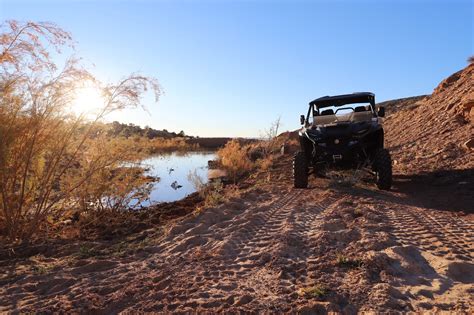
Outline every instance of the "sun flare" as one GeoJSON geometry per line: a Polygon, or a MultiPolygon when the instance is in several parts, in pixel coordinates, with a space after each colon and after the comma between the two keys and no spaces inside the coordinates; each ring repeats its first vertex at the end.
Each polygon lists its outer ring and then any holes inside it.
{"type": "Polygon", "coordinates": [[[100,111],[105,105],[105,100],[99,88],[91,85],[88,85],[77,88],[72,104],[72,108],[73,112],[79,115],[84,115],[90,117],[97,115],[100,111]]]}

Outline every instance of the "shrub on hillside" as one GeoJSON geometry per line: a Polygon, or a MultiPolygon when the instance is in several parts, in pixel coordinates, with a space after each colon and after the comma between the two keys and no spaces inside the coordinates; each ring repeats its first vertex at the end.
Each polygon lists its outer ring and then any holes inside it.
{"type": "Polygon", "coordinates": [[[232,140],[227,143],[224,147],[217,152],[218,157],[221,165],[226,171],[228,175],[235,183],[239,177],[252,169],[253,164],[248,157],[246,148],[241,146],[237,140],[232,140]]]}

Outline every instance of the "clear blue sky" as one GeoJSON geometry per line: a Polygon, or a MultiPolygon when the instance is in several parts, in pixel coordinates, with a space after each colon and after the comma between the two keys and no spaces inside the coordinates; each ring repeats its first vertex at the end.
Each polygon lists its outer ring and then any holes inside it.
{"type": "Polygon", "coordinates": [[[299,127],[299,114],[306,112],[308,102],[318,96],[361,91],[373,91],[378,101],[429,93],[445,77],[467,65],[466,59],[473,54],[473,1],[258,1],[42,1],[0,0],[0,20],[10,19],[54,22],[72,33],[77,43],[77,54],[96,65],[94,70],[101,79],[116,80],[131,72],[137,71],[158,78],[166,93],[157,105],[148,104],[150,115],[142,112],[124,113],[117,117],[123,121],[202,136],[256,136],[281,114],[284,129],[295,129],[299,127]]]}

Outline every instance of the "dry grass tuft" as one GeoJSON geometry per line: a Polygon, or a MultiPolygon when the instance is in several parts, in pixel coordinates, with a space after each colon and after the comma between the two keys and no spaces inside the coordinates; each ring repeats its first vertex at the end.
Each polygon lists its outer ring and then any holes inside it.
{"type": "Polygon", "coordinates": [[[300,296],[308,298],[320,298],[326,295],[328,290],[322,285],[315,285],[313,286],[304,288],[300,288],[297,293],[300,296]]]}
{"type": "Polygon", "coordinates": [[[362,266],[362,260],[358,259],[352,259],[340,253],[338,255],[337,253],[336,264],[341,267],[352,268],[357,268],[362,266]]]}

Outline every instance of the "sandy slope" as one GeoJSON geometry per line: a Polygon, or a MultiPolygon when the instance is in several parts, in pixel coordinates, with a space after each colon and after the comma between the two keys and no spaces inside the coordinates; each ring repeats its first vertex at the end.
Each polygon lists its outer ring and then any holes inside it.
{"type": "Polygon", "coordinates": [[[35,256],[36,262],[54,266],[48,271],[32,273],[24,259],[1,267],[9,273],[0,279],[0,311],[65,311],[74,310],[112,313],[129,310],[158,311],[262,311],[266,310],[278,312],[331,310],[352,313],[358,310],[472,310],[474,235],[473,222],[460,214],[423,207],[423,202],[405,193],[408,189],[403,181],[391,192],[379,192],[372,184],[363,182],[351,187],[328,179],[313,179],[309,190],[290,189],[290,175],[282,168],[291,161],[286,157],[279,160],[271,174],[279,179],[279,185],[263,184],[220,206],[180,220],[169,226],[164,234],[148,230],[136,237],[143,246],[138,250],[123,256],[115,256],[105,244],[95,243],[95,252],[86,258],[78,258],[64,250],[51,253],[50,257],[35,256]],[[323,291],[320,295],[304,292],[315,286],[323,291]]]}
{"type": "Polygon", "coordinates": [[[398,172],[408,174],[431,172],[442,170],[458,170],[474,168],[474,63],[444,79],[434,90],[432,95],[421,98],[412,98],[391,102],[387,102],[386,107],[389,113],[385,121],[386,143],[392,153],[395,163],[398,172]]]}

